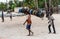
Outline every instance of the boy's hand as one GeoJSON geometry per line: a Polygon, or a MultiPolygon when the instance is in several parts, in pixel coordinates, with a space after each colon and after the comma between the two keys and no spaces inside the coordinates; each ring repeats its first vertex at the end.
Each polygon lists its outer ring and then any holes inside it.
{"type": "Polygon", "coordinates": [[[25,25],[26,21],[22,24],[25,25]]]}
{"type": "Polygon", "coordinates": [[[25,23],[22,24],[25,25],[25,23]]]}
{"type": "Polygon", "coordinates": [[[49,22],[48,21],[48,23],[49,23],[49,22]]]}

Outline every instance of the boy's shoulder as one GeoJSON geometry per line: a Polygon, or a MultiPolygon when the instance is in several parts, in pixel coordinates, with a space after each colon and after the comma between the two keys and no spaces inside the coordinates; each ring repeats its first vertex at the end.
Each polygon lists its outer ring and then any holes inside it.
{"type": "Polygon", "coordinates": [[[52,15],[51,18],[52,19],[54,20],[54,17],[52,15]]]}

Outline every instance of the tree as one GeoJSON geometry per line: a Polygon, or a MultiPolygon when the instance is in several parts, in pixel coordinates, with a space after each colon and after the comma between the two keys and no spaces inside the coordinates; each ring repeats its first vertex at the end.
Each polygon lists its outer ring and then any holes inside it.
{"type": "Polygon", "coordinates": [[[45,7],[44,4],[45,6],[45,1],[43,0],[38,0],[38,7],[40,8],[44,8],[45,7]]]}
{"type": "Polygon", "coordinates": [[[16,5],[16,7],[21,7],[22,6],[22,2],[18,0],[14,0],[14,2],[16,5]]]}
{"type": "Polygon", "coordinates": [[[15,2],[14,4],[13,1],[9,1],[9,9],[14,11],[14,9],[16,6],[15,2]]]}
{"type": "Polygon", "coordinates": [[[34,6],[34,1],[32,0],[25,0],[24,2],[24,6],[29,6],[27,7],[33,8],[34,6]]]}
{"type": "Polygon", "coordinates": [[[6,4],[5,4],[1,2],[0,6],[0,10],[6,10],[6,4]]]}

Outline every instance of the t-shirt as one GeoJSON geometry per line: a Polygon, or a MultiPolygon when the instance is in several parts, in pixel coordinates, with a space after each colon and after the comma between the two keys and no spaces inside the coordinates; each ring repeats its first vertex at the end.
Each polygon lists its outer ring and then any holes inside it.
{"type": "Polygon", "coordinates": [[[54,17],[53,16],[49,16],[49,24],[52,24],[52,20],[54,20],[54,17]]]}

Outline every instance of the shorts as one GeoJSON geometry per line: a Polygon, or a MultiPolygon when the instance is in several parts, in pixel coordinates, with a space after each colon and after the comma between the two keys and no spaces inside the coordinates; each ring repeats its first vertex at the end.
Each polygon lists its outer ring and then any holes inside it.
{"type": "Polygon", "coordinates": [[[26,29],[30,30],[31,26],[31,24],[27,24],[26,29]]]}

